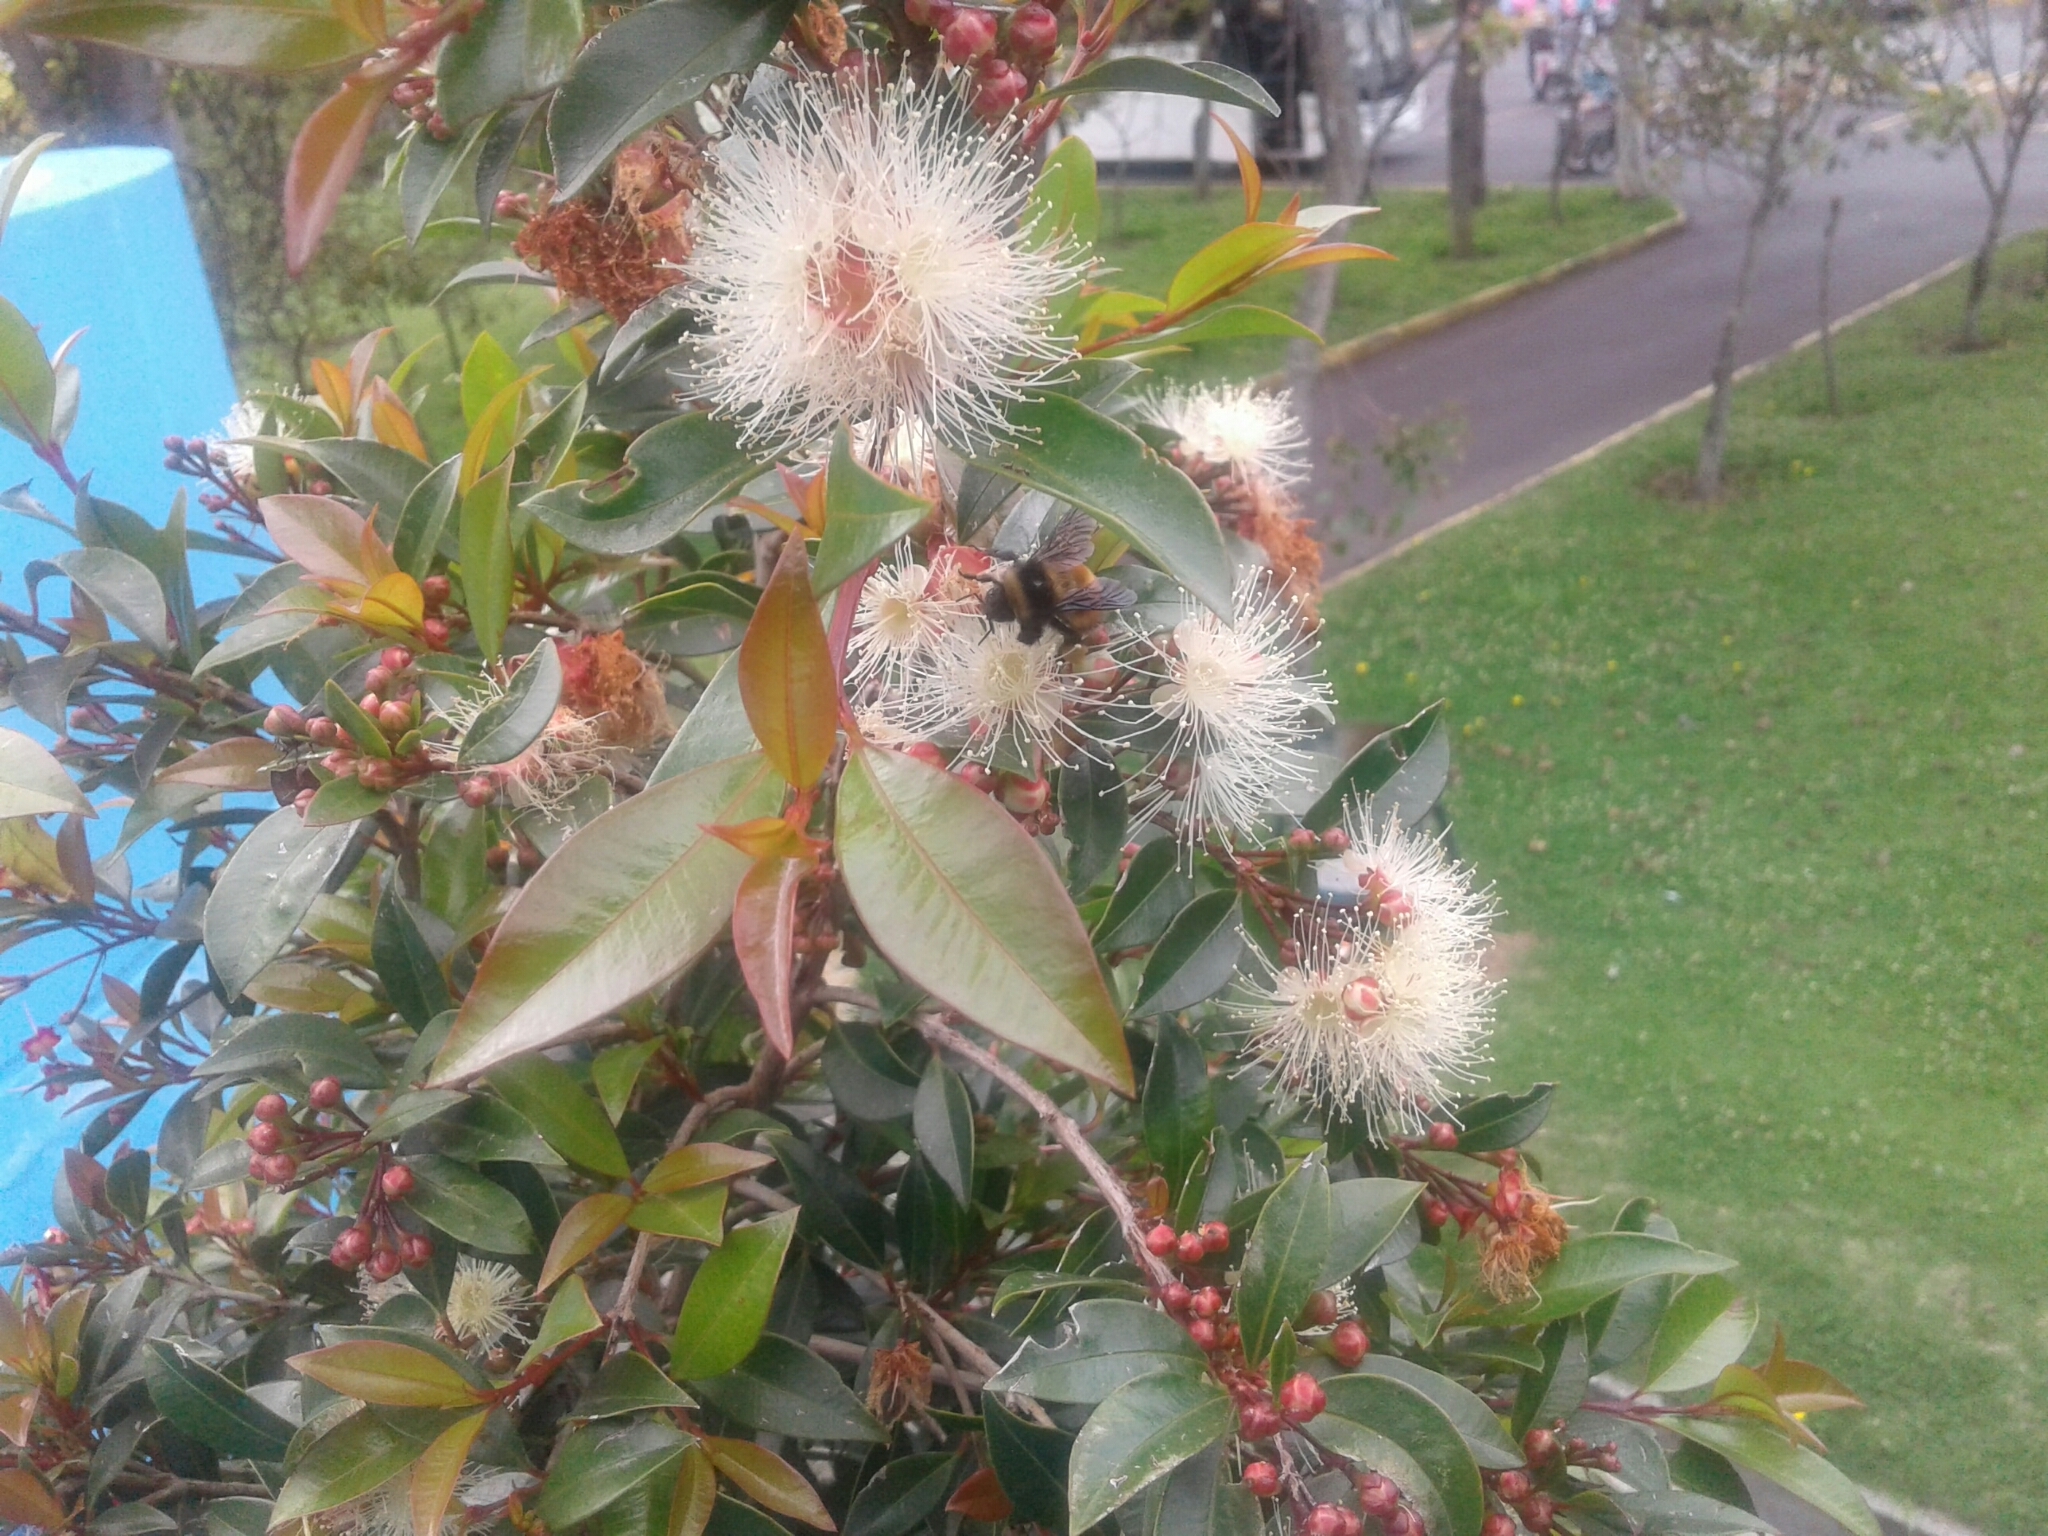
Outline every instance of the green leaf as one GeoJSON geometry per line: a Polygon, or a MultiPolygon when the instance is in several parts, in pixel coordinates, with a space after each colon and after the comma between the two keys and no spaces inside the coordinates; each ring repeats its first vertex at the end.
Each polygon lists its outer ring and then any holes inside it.
{"type": "Polygon", "coordinates": [[[841,698],[836,671],[810,578],[805,542],[799,537],[787,538],[738,650],[737,679],[744,708],[763,753],[781,775],[799,790],[815,784],[837,747],[841,698]]]}
{"type": "Polygon", "coordinates": [[[513,556],[509,528],[509,489],[512,464],[509,458],[478,480],[462,499],[459,527],[460,570],[464,598],[474,634],[486,660],[496,660],[509,617],[513,592],[513,556]]]}
{"type": "Polygon", "coordinates": [[[686,970],[725,928],[734,894],[751,861],[738,849],[701,831],[706,824],[733,824],[773,812],[780,800],[780,785],[759,754],[706,766],[652,787],[600,816],[571,837],[526,885],[499,925],[435,1069],[436,1085],[474,1075],[518,1054],[543,1048],[686,970]]]}
{"type": "Polygon", "coordinates": [[[904,1271],[911,1285],[925,1294],[938,1294],[944,1291],[957,1273],[962,1250],[972,1236],[963,1206],[920,1154],[909,1159],[898,1180],[893,1220],[904,1271]]]}
{"type": "Polygon", "coordinates": [[[1078,896],[1113,868],[1127,839],[1129,820],[1128,801],[1124,780],[1114,765],[1091,754],[1082,754],[1058,770],[1059,813],[1068,844],[1066,880],[1068,890],[1078,896]]]}
{"type": "Polygon", "coordinates": [[[870,749],[851,754],[840,787],[837,851],[846,889],[874,943],[906,978],[1000,1037],[1128,1092],[1135,1086],[1120,1023],[1082,925],[1057,876],[1033,841],[1000,806],[953,775],[894,751],[870,749]]]}
{"type": "Polygon", "coordinates": [[[829,1364],[804,1347],[772,1333],[765,1333],[744,1363],[720,1376],[692,1383],[703,1400],[747,1427],[808,1440],[886,1443],[887,1435],[829,1364]]]}
{"type": "Polygon", "coordinates": [[[445,1428],[465,1416],[461,1410],[391,1410],[366,1408],[347,1417],[313,1443],[296,1464],[270,1513],[270,1530],[278,1530],[367,1494],[415,1463],[445,1428]]]}
{"type": "Polygon", "coordinates": [[[370,789],[351,776],[332,780],[319,787],[304,814],[304,823],[307,828],[350,827],[384,807],[392,797],[390,792],[370,789]]]}
{"type": "Polygon", "coordinates": [[[984,1432],[991,1465],[1019,1523],[1042,1525],[1060,1536],[1067,1531],[1066,1489],[1073,1436],[1058,1429],[1039,1425],[1007,1409],[996,1394],[983,1397],[984,1432]]]}
{"type": "Polygon", "coordinates": [[[1168,1478],[1152,1487],[1117,1522],[1127,1536],[1261,1536],[1264,1523],[1258,1499],[1242,1484],[1230,1482],[1224,1475],[1222,1447],[1211,1447],[1178,1467],[1168,1478]]]}
{"type": "Polygon", "coordinates": [[[1700,1494],[1674,1489],[1654,1490],[1611,1490],[1605,1494],[1630,1522],[1630,1531],[1640,1531],[1645,1536],[1748,1536],[1752,1533],[1775,1536],[1776,1528],[1745,1509],[1700,1494]]]}
{"type": "Polygon", "coordinates": [[[370,513],[382,509],[381,527],[391,527],[430,472],[429,467],[407,452],[372,439],[335,437],[291,442],[293,454],[311,458],[331,472],[370,513]]]}
{"type": "Polygon", "coordinates": [[[1234,1297],[1234,1315],[1241,1326],[1246,1357],[1254,1364],[1263,1360],[1281,1326],[1298,1315],[1312,1293],[1330,1248],[1331,1195],[1327,1169],[1319,1162],[1305,1162],[1283,1180],[1261,1210],[1246,1244],[1241,1280],[1234,1297]]]}
{"type": "Polygon", "coordinates": [[[1358,1374],[1382,1376],[1409,1386],[1433,1403],[1454,1424],[1480,1468],[1496,1471],[1522,1467],[1527,1459],[1518,1445],[1509,1436],[1490,1407],[1471,1390],[1435,1371],[1393,1355],[1370,1355],[1358,1367],[1358,1374]]]}
{"type": "Polygon", "coordinates": [[[620,1424],[595,1423],[573,1431],[555,1455],[545,1483],[532,1508],[550,1530],[571,1530],[644,1483],[674,1476],[689,1438],[669,1423],[649,1419],[620,1424]]]}
{"type": "Polygon", "coordinates": [[[723,1477],[762,1507],[820,1529],[833,1530],[835,1525],[808,1479],[774,1452],[751,1442],[707,1435],[700,1442],[723,1477]]]}
{"type": "Polygon", "coordinates": [[[814,576],[817,591],[833,590],[912,531],[932,513],[931,502],[871,473],[854,459],[847,430],[842,426],[835,434],[828,468],[825,492],[826,527],[819,547],[814,576]]]}
{"type": "MultiPolygon", "coordinates": [[[[5,170],[0,172],[0,234],[4,234],[6,224],[31,169],[42,154],[62,140],[63,134],[59,132],[46,132],[31,140],[27,145],[10,157],[5,170]]],[[[6,14],[10,21],[21,13],[11,8],[6,14]]]]}
{"type": "Polygon", "coordinates": [[[369,1403],[401,1408],[440,1408],[473,1405],[481,1395],[457,1368],[428,1350],[387,1338],[354,1338],[295,1356],[286,1361],[294,1370],[335,1392],[369,1403]]]}
{"type": "Polygon", "coordinates": [[[1068,232],[1082,245],[1095,245],[1101,224],[1096,160],[1084,140],[1077,136],[1064,139],[1048,155],[1030,196],[1034,235],[1050,240],[1068,232]]]}
{"type": "Polygon", "coordinates": [[[183,1356],[174,1345],[158,1337],[144,1340],[144,1372],[150,1396],[158,1411],[185,1432],[223,1454],[274,1462],[282,1459],[294,1433],[294,1426],[208,1366],[183,1356]]]}
{"type": "Polygon", "coordinates": [[[518,1199],[505,1189],[470,1168],[445,1157],[430,1155],[409,1160],[408,1165],[417,1182],[406,1203],[422,1218],[451,1237],[490,1253],[515,1254],[530,1252],[536,1246],[531,1225],[518,1199]]]}
{"type": "Polygon", "coordinates": [[[1274,223],[1252,222],[1233,227],[1191,255],[1176,272],[1167,293],[1168,308],[1179,310],[1191,308],[1206,302],[1292,249],[1304,238],[1298,227],[1274,223]]]}
{"type": "Polygon", "coordinates": [[[392,756],[392,749],[379,724],[331,677],[324,686],[322,697],[326,712],[352,739],[356,750],[364,755],[389,760],[392,756]]]}
{"type": "Polygon", "coordinates": [[[1232,568],[1214,515],[1191,481],[1126,427],[1066,395],[1048,394],[1011,408],[1007,418],[1018,440],[996,446],[974,462],[984,469],[1069,502],[1111,528],[1198,599],[1226,619],[1232,614],[1232,568]]]}
{"type": "Polygon", "coordinates": [[[782,1164],[801,1207],[805,1234],[829,1243],[857,1265],[878,1270],[886,1264],[889,1223],[887,1211],[844,1166],[797,1137],[781,1133],[768,1139],[782,1164]]]}
{"type": "Polygon", "coordinates": [[[893,1051],[881,1031],[870,1025],[841,1023],[826,1035],[820,1065],[827,1085],[840,1108],[856,1118],[878,1123],[901,1119],[912,1114],[920,1079],[893,1051]]]}
{"type": "Polygon", "coordinates": [[[403,900],[394,881],[385,891],[377,909],[371,936],[371,961],[395,1010],[417,1030],[423,1030],[437,1015],[455,1006],[437,959],[403,900]]]}
{"type": "Polygon", "coordinates": [[[458,127],[490,113],[514,100],[547,92],[564,80],[582,43],[582,8],[573,0],[496,0],[443,44],[435,66],[438,82],[435,105],[447,122],[458,127]]]}
{"type": "Polygon", "coordinates": [[[1484,1321],[1512,1325],[1540,1323],[1581,1313],[1594,1303],[1636,1281],[1659,1275],[1697,1275],[1715,1273],[1734,1267],[1734,1260],[1689,1247],[1682,1243],[1645,1234],[1611,1232],[1572,1237],[1557,1260],[1535,1278],[1537,1294],[1525,1302],[1493,1311],[1484,1321]]]}
{"type": "Polygon", "coordinates": [[[326,7],[279,4],[251,5],[242,0],[63,0],[36,8],[34,29],[43,35],[110,44],[185,67],[269,72],[298,72],[352,60],[369,51],[370,44],[326,7]]]}
{"type": "Polygon", "coordinates": [[[1133,356],[1165,346],[1188,347],[1201,343],[1257,337],[1277,336],[1320,343],[1322,338],[1313,330],[1280,311],[1252,304],[1237,304],[1207,309],[1190,324],[1169,327],[1122,345],[1106,347],[1091,355],[1102,360],[1133,356]]]}
{"type": "Polygon", "coordinates": [[[1590,1375],[1584,1318],[1574,1317],[1553,1322],[1538,1339],[1544,1365],[1537,1371],[1523,1373],[1518,1387],[1511,1427],[1518,1437],[1538,1423],[1549,1424],[1576,1411],[1584,1400],[1590,1375]]]}
{"type": "Polygon", "coordinates": [[[1081,1430],[1072,1449],[1068,1475],[1070,1528],[1083,1531],[1229,1432],[1236,1422],[1237,1410],[1229,1395],[1206,1375],[1194,1376],[1169,1371],[1156,1373],[1125,1383],[1101,1402],[1081,1430]]]}
{"type": "Polygon", "coordinates": [[[645,1356],[627,1349],[607,1360],[571,1412],[571,1417],[593,1420],[639,1412],[695,1406],[691,1398],[645,1356]]]}
{"type": "Polygon", "coordinates": [[[458,748],[457,769],[466,770],[510,762],[541,738],[560,700],[562,677],[558,648],[546,638],[528,654],[501,696],[492,700],[477,715],[458,748]]]}
{"type": "Polygon", "coordinates": [[[1172,838],[1160,838],[1143,846],[1132,859],[1094,930],[1094,943],[1110,954],[1151,945],[1194,896],[1192,877],[1180,867],[1179,848],[1172,838]]]}
{"type": "Polygon", "coordinates": [[[1170,1194],[1177,1199],[1216,1125],[1214,1097],[1205,1054],[1190,1033],[1175,1021],[1161,1020],[1141,1100],[1146,1151],[1165,1174],[1170,1194]]]}
{"type": "Polygon", "coordinates": [[[1449,733],[1441,729],[1442,703],[1431,705],[1409,721],[1374,738],[1345,765],[1303,818],[1303,825],[1319,831],[1341,822],[1348,803],[1373,796],[1376,813],[1396,811],[1403,826],[1418,826],[1440,797],[1449,772],[1449,733]]]}
{"type": "Polygon", "coordinates": [[[1719,1452],[1690,1441],[1682,1441],[1667,1459],[1673,1487],[1707,1495],[1725,1504],[1754,1512],[1754,1501],[1747,1484],[1733,1463],[1719,1452]]]}
{"type": "Polygon", "coordinates": [[[759,750],[739,692],[737,653],[732,653],[720,665],[649,776],[650,786],[702,766],[759,750]]]}
{"type": "Polygon", "coordinates": [[[293,1074],[307,1082],[331,1075],[348,1088],[382,1088],[388,1079],[371,1048],[349,1028],[326,1016],[300,1013],[278,1013],[252,1019],[217,1044],[212,1054],[194,1070],[200,1078],[268,1079],[279,1073],[293,1074]]]}
{"type": "Polygon", "coordinates": [[[397,568],[421,581],[431,572],[449,518],[456,506],[462,463],[460,454],[449,457],[424,475],[402,504],[392,542],[393,558],[397,568]]]}
{"type": "Polygon", "coordinates": [[[696,99],[721,76],[749,71],[775,44],[797,7],[794,0],[660,0],[612,23],[580,54],[551,108],[548,133],[560,199],[571,196],[608,164],[616,150],[644,126],[696,99]]]}
{"type": "Polygon", "coordinates": [[[1068,1334],[1052,1348],[1029,1339],[988,1384],[991,1390],[1022,1393],[1048,1402],[1097,1403],[1133,1379],[1166,1371],[1200,1376],[1206,1369],[1206,1359],[1180,1324],[1160,1311],[1137,1302],[1093,1299],[1077,1302],[1071,1310],[1068,1334]]]}
{"type": "Polygon", "coordinates": [[[735,1228],[699,1268],[683,1300],[670,1359],[670,1372],[685,1380],[721,1376],[748,1358],[762,1336],[779,1273],[797,1222],[796,1210],[774,1213],[753,1225],[735,1228]]]}
{"type": "Polygon", "coordinates": [[[724,1214],[728,1191],[722,1186],[709,1186],[666,1195],[646,1195],[634,1204],[628,1223],[635,1230],[663,1236],[689,1239],[715,1246],[722,1241],[724,1214]]]}
{"type": "Polygon", "coordinates": [[[198,677],[224,666],[287,644],[301,637],[318,625],[320,616],[316,613],[297,610],[256,616],[239,625],[232,634],[208,651],[194,668],[194,676],[198,677]]]}
{"type": "Polygon", "coordinates": [[[907,1536],[945,1503],[953,1478],[958,1458],[950,1452],[932,1452],[897,1457],[885,1463],[879,1472],[857,1492],[846,1515],[843,1536],[907,1536]]]}
{"type": "Polygon", "coordinates": [[[548,1144],[573,1164],[610,1179],[627,1179],[631,1171],[617,1136],[604,1112],[563,1065],[539,1054],[529,1054],[495,1067],[486,1079],[490,1087],[537,1130],[548,1144]]]}
{"type": "Polygon", "coordinates": [[[1226,65],[1206,60],[1183,64],[1160,58],[1133,54],[1106,60],[1073,79],[1043,91],[1032,99],[1036,103],[1084,93],[1133,92],[1178,96],[1245,107],[1269,117],[1278,117],[1281,109],[1256,79],[1226,65]]]}
{"type": "Polygon", "coordinates": [[[97,813],[59,761],[46,749],[27,736],[0,727],[0,819],[65,812],[94,817],[97,813]]]}
{"type": "Polygon", "coordinates": [[[1458,1106],[1455,1121],[1460,1128],[1458,1150],[1471,1153],[1499,1151],[1519,1146],[1536,1133],[1546,1119],[1556,1084],[1540,1083],[1520,1094],[1492,1094],[1458,1106]]]}
{"type": "Polygon", "coordinates": [[[1709,1385],[1726,1366],[1740,1360],[1760,1321],[1755,1301],[1740,1294],[1734,1284],[1722,1275],[1703,1275],[1689,1282],[1676,1294],[1657,1329],[1640,1372],[1625,1370],[1622,1374],[1632,1381],[1641,1378],[1637,1390],[1669,1395],[1709,1385]]]}
{"type": "Polygon", "coordinates": [[[100,608],[158,654],[166,654],[172,645],[168,612],[161,586],[150,568],[132,556],[111,548],[100,547],[62,551],[51,561],[87,593],[100,608]]]}
{"type": "Polygon", "coordinates": [[[1149,958],[1132,1009],[1134,1017],[1177,1012],[1213,997],[1229,980],[1246,945],[1238,914],[1238,896],[1232,887],[1200,895],[1173,918],[1149,958]]]}
{"type": "Polygon", "coordinates": [[[652,1039],[630,1042],[606,1048],[594,1054],[591,1065],[592,1084],[609,1119],[615,1126],[629,1104],[639,1078],[649,1060],[662,1048],[663,1040],[652,1039]]]}
{"type": "Polygon", "coordinates": [[[1854,1483],[1833,1465],[1806,1447],[1792,1444],[1780,1431],[1758,1422],[1723,1419],[1691,1419],[1672,1416],[1665,1427],[1774,1483],[1835,1521],[1855,1536],[1882,1536],[1881,1529],[1854,1483]]]}
{"type": "Polygon", "coordinates": [[[974,1176],[975,1148],[972,1101],[962,1080],[934,1053],[929,1060],[914,1100],[912,1116],[913,1134],[925,1160],[963,1206],[971,1202],[974,1176]]]}
{"type": "Polygon", "coordinates": [[[50,441],[56,398],[56,376],[36,329],[13,304],[0,297],[0,428],[31,444],[50,441]]]}
{"type": "MultiPolygon", "coordinates": [[[[635,555],[665,542],[710,509],[724,502],[760,472],[760,465],[739,447],[737,427],[702,413],[669,418],[640,435],[627,447],[622,471],[601,481],[572,483],[543,492],[523,502],[523,507],[577,547],[602,555],[635,555]]],[[[696,8],[697,0],[658,0],[612,25],[582,57],[586,65],[620,29],[649,14],[696,8]]],[[[559,124],[567,91],[557,97],[553,121],[559,124]]],[[[718,0],[729,8],[744,5],[747,0],[718,0]]]]}
{"type": "Polygon", "coordinates": [[[290,940],[302,917],[333,875],[353,837],[353,826],[306,828],[294,807],[283,807],[252,828],[218,874],[202,922],[207,954],[227,996],[234,998],[290,940]]]}
{"type": "Polygon", "coordinates": [[[1366,1448],[1351,1444],[1346,1427],[1359,1427],[1401,1448],[1421,1470],[1440,1499],[1449,1524],[1444,1532],[1432,1527],[1431,1536],[1477,1536],[1487,1509],[1479,1469],[1455,1423],[1429,1398],[1409,1385],[1386,1376],[1363,1374],[1333,1378],[1324,1382],[1327,1406],[1312,1423],[1311,1432],[1341,1454],[1353,1457],[1366,1448]]]}
{"type": "Polygon", "coordinates": [[[1421,1185],[1403,1179],[1348,1179],[1331,1185],[1331,1246],[1316,1285],[1322,1289],[1356,1273],[1393,1237],[1423,1191],[1421,1185]]]}
{"type": "Polygon", "coordinates": [[[718,1142],[696,1142],[674,1149],[663,1156],[642,1180],[643,1191],[652,1194],[674,1193],[739,1177],[770,1164],[775,1160],[766,1154],[748,1151],[718,1142]]]}
{"type": "Polygon", "coordinates": [[[521,1369],[540,1360],[571,1340],[583,1337],[604,1325],[590,1300],[581,1276],[572,1274],[555,1290],[532,1341],[521,1361],[521,1369]]]}

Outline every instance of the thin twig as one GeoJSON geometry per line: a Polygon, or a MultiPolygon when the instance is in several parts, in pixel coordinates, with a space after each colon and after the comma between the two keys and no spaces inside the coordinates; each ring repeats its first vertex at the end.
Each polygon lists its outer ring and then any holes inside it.
{"type": "Polygon", "coordinates": [[[970,1416],[974,1411],[958,1366],[943,1336],[938,1330],[928,1330],[928,1336],[962,1413],[970,1416]]]}
{"type": "MultiPolygon", "coordinates": [[[[930,1332],[935,1346],[945,1346],[957,1351],[982,1378],[978,1385],[985,1389],[986,1383],[1000,1372],[1001,1367],[990,1355],[915,1292],[901,1290],[898,1296],[914,1310],[930,1332]]],[[[1035,1400],[1023,1394],[1015,1394],[1015,1400],[1022,1405],[1026,1415],[1042,1427],[1053,1427],[1052,1420],[1035,1400]]]]}

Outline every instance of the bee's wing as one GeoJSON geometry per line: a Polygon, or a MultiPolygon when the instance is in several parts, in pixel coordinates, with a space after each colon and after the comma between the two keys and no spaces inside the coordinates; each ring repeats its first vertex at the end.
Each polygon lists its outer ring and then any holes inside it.
{"type": "Polygon", "coordinates": [[[1068,511],[1044,538],[1037,551],[1037,557],[1049,564],[1058,565],[1084,564],[1092,554],[1096,525],[1079,511],[1068,511]]]}
{"type": "Polygon", "coordinates": [[[1098,578],[1095,582],[1065,594],[1056,605],[1056,611],[1063,613],[1090,612],[1121,610],[1135,606],[1138,600],[1136,594],[1122,583],[1106,578],[1098,578]]]}

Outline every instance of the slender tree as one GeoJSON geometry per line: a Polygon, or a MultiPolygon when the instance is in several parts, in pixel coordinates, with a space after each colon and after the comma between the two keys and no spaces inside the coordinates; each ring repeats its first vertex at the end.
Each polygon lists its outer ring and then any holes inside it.
{"type": "Polygon", "coordinates": [[[1647,196],[1653,191],[1646,126],[1641,106],[1645,86],[1644,0],[1617,0],[1613,44],[1618,95],[1616,105],[1617,156],[1614,180],[1616,192],[1625,199],[1636,200],[1647,196]]]}
{"type": "MultiPolygon", "coordinates": [[[[1341,205],[1357,203],[1365,182],[1365,146],[1360,117],[1358,76],[1344,30],[1342,0],[1312,0],[1301,7],[1314,85],[1316,89],[1324,147],[1323,172],[1325,202],[1341,205]]],[[[1339,267],[1327,264],[1306,270],[1296,304],[1296,318],[1315,331],[1326,326],[1333,303],[1339,267]]],[[[1298,340],[1290,347],[1290,370],[1296,377],[1298,398],[1306,398],[1304,386],[1318,349],[1314,343],[1298,340]]]]}
{"type": "Polygon", "coordinates": [[[1485,144],[1486,118],[1484,82],[1487,60],[1484,32],[1487,15],[1486,0],[1456,0],[1452,29],[1456,40],[1448,109],[1448,169],[1451,254],[1461,259],[1474,255],[1474,218],[1486,195],[1485,144]]]}

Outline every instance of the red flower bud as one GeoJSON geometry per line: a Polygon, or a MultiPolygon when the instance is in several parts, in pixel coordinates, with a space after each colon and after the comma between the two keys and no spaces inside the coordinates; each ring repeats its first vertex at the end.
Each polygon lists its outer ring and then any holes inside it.
{"type": "Polygon", "coordinates": [[[385,1281],[394,1278],[401,1270],[403,1261],[399,1252],[387,1247],[380,1247],[373,1252],[368,1262],[369,1272],[374,1280],[385,1281]]]}
{"type": "Polygon", "coordinates": [[[433,1243],[424,1234],[408,1234],[403,1239],[400,1249],[401,1260],[405,1268],[419,1268],[428,1263],[433,1255],[433,1243]]]}
{"type": "Polygon", "coordinates": [[[1206,1318],[1213,1318],[1223,1309],[1224,1295],[1217,1287],[1204,1287],[1193,1296],[1193,1309],[1197,1315],[1206,1318]]]}
{"type": "Polygon", "coordinates": [[[1200,1263],[1207,1255],[1206,1245],[1198,1231],[1189,1231],[1179,1235],[1177,1246],[1177,1256],[1182,1264],[1192,1266],[1200,1263]]]}
{"type": "Polygon", "coordinates": [[[1169,1313],[1178,1314],[1188,1310],[1194,1295],[1185,1284],[1176,1281],[1168,1284],[1161,1292],[1162,1302],[1169,1313]]]}
{"type": "Polygon", "coordinates": [[[1228,1227],[1222,1221],[1211,1221],[1203,1224],[1200,1229],[1205,1249],[1210,1255],[1217,1255],[1226,1252],[1230,1245],[1231,1239],[1228,1227]]]}
{"type": "Polygon", "coordinates": [[[411,666],[413,661],[413,654],[406,646],[394,645],[385,649],[380,655],[380,665],[391,673],[403,672],[411,666]]]}
{"type": "Polygon", "coordinates": [[[1325,1503],[1314,1506],[1302,1527],[1305,1536],[1342,1536],[1343,1528],[1342,1512],[1339,1506],[1325,1503]]]}
{"type": "Polygon", "coordinates": [[[1337,1298],[1331,1291],[1319,1290],[1312,1293],[1304,1307],[1300,1320],[1303,1327],[1312,1329],[1328,1327],[1336,1322],[1338,1310],[1337,1298]]]}
{"type": "Polygon", "coordinates": [[[280,1122],[288,1119],[291,1113],[289,1105],[280,1094],[270,1093],[260,1097],[253,1109],[254,1115],[257,1120],[265,1122],[280,1122]]]}
{"type": "Polygon", "coordinates": [[[283,1135],[278,1125],[267,1122],[259,1122],[250,1128],[246,1140],[253,1154],[266,1157],[279,1151],[283,1144],[283,1135]]]}
{"type": "Polygon", "coordinates": [[[1498,1490],[1501,1498],[1510,1504],[1518,1503],[1534,1491],[1534,1485],[1528,1474],[1518,1469],[1503,1472],[1498,1483],[1498,1490]]]}
{"type": "Polygon", "coordinates": [[[1439,1121],[1431,1124],[1428,1129],[1427,1138],[1429,1146],[1438,1150],[1455,1150],[1459,1141],[1459,1132],[1456,1126],[1448,1122],[1439,1121]]]}
{"type": "Polygon", "coordinates": [[[1169,1224],[1162,1223],[1152,1228],[1146,1235],[1145,1243],[1149,1252],[1158,1257],[1165,1257],[1174,1251],[1178,1242],[1177,1235],[1169,1224]]]}
{"type": "Polygon", "coordinates": [[[404,1200],[415,1188],[415,1176],[404,1164],[395,1164],[384,1171],[380,1178],[380,1188],[387,1199],[404,1200]]]}
{"type": "Polygon", "coordinates": [[[344,1090],[338,1079],[329,1075],[315,1081],[309,1087],[308,1100],[313,1107],[320,1110],[330,1110],[341,1104],[344,1090]]]}
{"type": "Polygon", "coordinates": [[[1021,64],[1043,64],[1052,58],[1058,47],[1058,22],[1052,12],[1035,0],[1028,0],[1012,14],[1009,30],[1009,43],[1013,57],[1021,64]]]}
{"type": "Polygon", "coordinates": [[[1330,1346],[1333,1358],[1346,1369],[1356,1368],[1370,1351],[1370,1338],[1365,1328],[1354,1319],[1340,1323],[1331,1335],[1330,1346]]]}
{"type": "Polygon", "coordinates": [[[997,28],[994,18],[980,10],[959,10],[944,24],[942,44],[946,58],[955,65],[964,65],[991,51],[996,44],[997,28]]]}
{"type": "Polygon", "coordinates": [[[1283,1413],[1296,1420],[1308,1420],[1321,1413],[1326,1405],[1326,1393],[1314,1376],[1305,1371],[1297,1373],[1281,1386],[1278,1396],[1279,1406],[1283,1413]]]}
{"type": "Polygon", "coordinates": [[[1258,1461],[1246,1465],[1243,1472],[1243,1482],[1246,1488],[1258,1498],[1272,1498],[1279,1490],[1280,1482],[1278,1470],[1270,1462],[1258,1461]]]}

